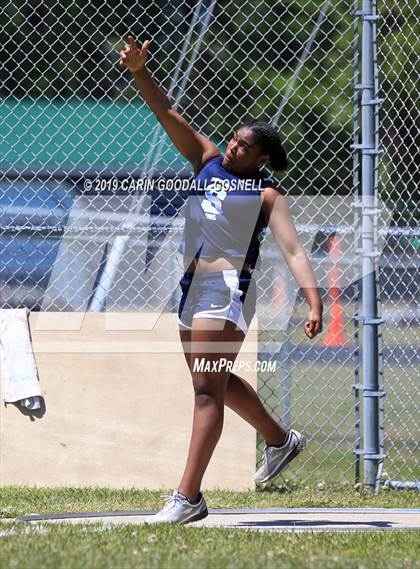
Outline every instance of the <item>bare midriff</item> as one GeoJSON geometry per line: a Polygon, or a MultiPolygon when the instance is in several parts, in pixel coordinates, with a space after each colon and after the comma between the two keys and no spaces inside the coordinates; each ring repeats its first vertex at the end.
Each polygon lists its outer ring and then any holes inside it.
{"type": "Polygon", "coordinates": [[[213,259],[191,258],[184,257],[184,270],[188,272],[217,272],[219,271],[235,269],[239,271],[246,271],[250,269],[250,265],[240,260],[228,259],[222,257],[213,259]]]}

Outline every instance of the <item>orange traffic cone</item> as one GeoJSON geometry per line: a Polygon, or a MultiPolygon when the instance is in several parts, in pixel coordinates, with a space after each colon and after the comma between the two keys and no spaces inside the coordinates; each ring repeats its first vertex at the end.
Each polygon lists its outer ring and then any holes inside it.
{"type": "Polygon", "coordinates": [[[341,243],[341,237],[337,234],[330,237],[328,241],[328,251],[333,264],[328,271],[328,300],[330,307],[328,319],[327,332],[321,343],[326,346],[335,347],[348,345],[350,342],[345,330],[345,316],[343,307],[340,298],[340,290],[341,270],[337,262],[342,258],[341,243]]]}

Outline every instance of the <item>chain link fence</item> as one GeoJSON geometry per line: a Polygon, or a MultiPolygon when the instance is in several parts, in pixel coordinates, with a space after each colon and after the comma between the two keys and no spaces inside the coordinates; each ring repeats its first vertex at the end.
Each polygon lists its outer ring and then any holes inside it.
{"type": "Polygon", "coordinates": [[[416,481],[420,480],[418,464],[418,434],[419,326],[419,303],[420,297],[418,285],[420,240],[417,165],[419,161],[419,145],[415,125],[419,123],[418,86],[418,75],[415,71],[420,49],[418,44],[420,17],[418,3],[411,1],[400,3],[392,0],[378,2],[378,42],[377,51],[379,66],[380,97],[384,99],[378,121],[378,132],[383,152],[379,163],[378,180],[378,191],[394,214],[394,223],[387,234],[386,265],[380,262],[378,298],[385,323],[383,327],[383,372],[386,397],[384,404],[385,460],[384,468],[388,477],[395,480],[416,481]]]}
{"type": "MultiPolygon", "coordinates": [[[[127,35],[152,40],[148,67],[178,110],[199,130],[224,149],[234,129],[254,116],[278,124],[292,162],[288,173],[275,180],[286,192],[301,241],[312,258],[325,302],[325,333],[312,343],[302,333],[307,308],[270,234],[265,237],[258,280],[259,358],[277,361],[276,371],[259,374],[259,393],[275,416],[307,434],[311,444],[286,473],[287,480],[301,483],[352,482],[359,477],[360,421],[359,392],[361,337],[359,328],[360,290],[356,200],[360,194],[359,157],[352,145],[359,142],[360,22],[353,12],[361,7],[357,1],[292,0],[283,2],[210,0],[177,2],[153,0],[147,6],[131,1],[13,1],[1,8],[3,161],[0,182],[0,307],[26,306],[33,310],[176,311],[182,267],[177,251],[181,234],[186,193],[175,184],[192,176],[189,164],[177,153],[155,118],[139,98],[129,73],[118,66],[119,52],[127,35]],[[144,180],[166,180],[165,189],[147,190],[144,180]]],[[[392,479],[416,479],[416,371],[418,363],[418,297],[419,237],[415,197],[416,133],[416,82],[415,65],[419,20],[414,0],[402,3],[389,1],[378,4],[378,58],[381,105],[377,134],[383,150],[378,173],[378,195],[385,215],[379,228],[378,290],[382,317],[381,372],[387,397],[384,405],[383,442],[386,454],[385,469],[392,479]]]]}

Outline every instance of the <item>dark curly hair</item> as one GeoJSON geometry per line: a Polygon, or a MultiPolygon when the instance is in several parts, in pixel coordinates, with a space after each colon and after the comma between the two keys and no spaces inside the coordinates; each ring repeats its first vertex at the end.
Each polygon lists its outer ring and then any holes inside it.
{"type": "Polygon", "coordinates": [[[269,124],[258,119],[254,119],[241,126],[250,129],[253,133],[255,141],[261,148],[263,153],[270,155],[270,165],[274,171],[282,171],[286,170],[289,164],[287,154],[284,148],[279,134],[276,129],[269,124]]]}

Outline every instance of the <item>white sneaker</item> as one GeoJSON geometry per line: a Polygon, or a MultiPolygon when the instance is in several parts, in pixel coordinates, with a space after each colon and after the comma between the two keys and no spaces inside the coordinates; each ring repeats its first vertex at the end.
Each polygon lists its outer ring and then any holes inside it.
{"type": "Polygon", "coordinates": [[[186,497],[176,490],[174,490],[173,495],[165,496],[167,499],[165,505],[158,513],[146,519],[144,523],[151,524],[169,523],[172,524],[184,524],[200,520],[208,516],[208,512],[206,503],[202,494],[199,494],[200,500],[195,504],[191,504],[186,497]]]}
{"type": "Polygon", "coordinates": [[[306,438],[297,431],[290,429],[285,442],[281,447],[270,446],[266,446],[264,450],[263,464],[259,470],[255,473],[254,480],[258,483],[265,483],[276,477],[290,461],[306,448],[306,438]]]}

